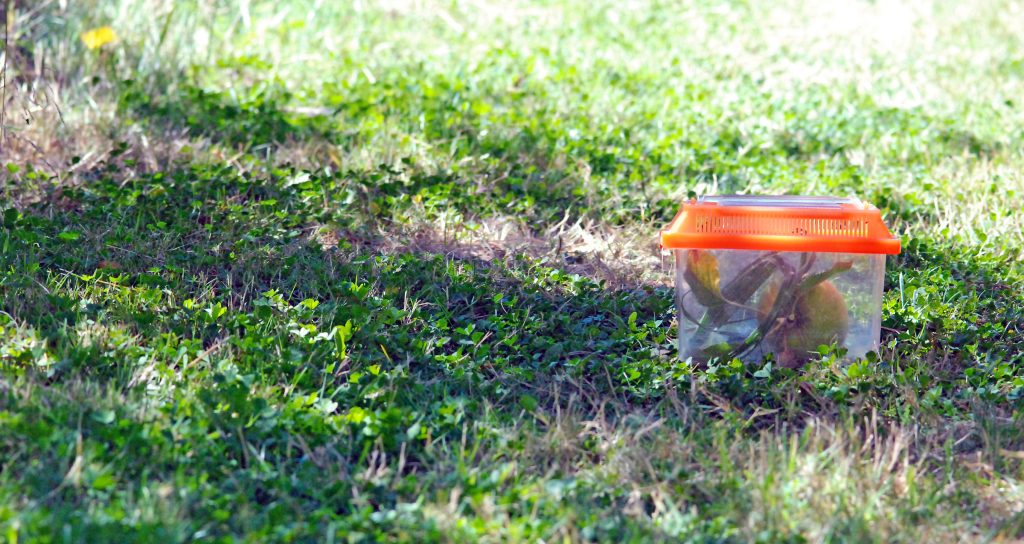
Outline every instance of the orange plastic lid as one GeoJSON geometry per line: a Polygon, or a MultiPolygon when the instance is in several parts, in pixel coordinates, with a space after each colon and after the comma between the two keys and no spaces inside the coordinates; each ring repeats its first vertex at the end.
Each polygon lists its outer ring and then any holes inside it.
{"type": "Polygon", "coordinates": [[[661,234],[661,246],[666,249],[721,249],[878,254],[899,254],[901,249],[900,240],[892,235],[882,220],[878,209],[855,198],[784,196],[723,195],[702,197],[684,203],[675,218],[661,234]]]}

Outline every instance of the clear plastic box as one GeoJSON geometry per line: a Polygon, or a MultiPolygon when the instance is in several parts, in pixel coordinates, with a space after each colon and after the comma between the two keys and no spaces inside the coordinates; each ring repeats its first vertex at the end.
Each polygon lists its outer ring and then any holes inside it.
{"type": "Polygon", "coordinates": [[[699,364],[735,358],[748,362],[760,361],[770,352],[780,365],[798,368],[818,355],[820,346],[842,346],[848,357],[859,357],[879,347],[885,255],[899,253],[900,241],[889,233],[877,209],[854,198],[781,196],[777,197],[728,196],[703,197],[686,203],[661,237],[662,247],[675,253],[679,357],[699,364]]]}

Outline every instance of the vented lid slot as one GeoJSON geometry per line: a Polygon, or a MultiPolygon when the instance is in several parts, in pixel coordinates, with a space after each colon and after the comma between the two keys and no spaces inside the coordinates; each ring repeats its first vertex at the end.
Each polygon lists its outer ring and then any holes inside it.
{"type": "Polygon", "coordinates": [[[698,212],[695,218],[696,232],[712,234],[757,235],[853,237],[864,238],[869,236],[868,222],[860,219],[810,219],[774,217],[764,218],[745,216],[715,216],[698,212]]]}

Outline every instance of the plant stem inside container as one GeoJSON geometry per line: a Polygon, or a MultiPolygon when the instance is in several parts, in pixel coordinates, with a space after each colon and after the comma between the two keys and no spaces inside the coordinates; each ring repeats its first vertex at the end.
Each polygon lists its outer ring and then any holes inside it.
{"type": "Polygon", "coordinates": [[[717,258],[709,251],[694,249],[687,250],[684,277],[690,288],[687,294],[691,295],[706,309],[699,318],[687,313],[685,304],[680,304],[683,317],[697,326],[690,338],[686,349],[696,361],[703,364],[715,359],[726,359],[743,356],[764,341],[786,366],[798,366],[804,363],[819,345],[844,341],[848,321],[846,305],[842,295],[828,279],[852,267],[851,261],[839,261],[823,272],[811,273],[816,260],[815,253],[802,253],[798,268],[792,265],[777,252],[766,253],[748,264],[720,289],[720,273],[717,258]],[[721,333],[737,310],[756,311],[758,326],[745,338],[728,340],[708,345],[712,335],[721,333]],[[776,278],[763,293],[755,305],[753,298],[772,277],[776,278]]]}

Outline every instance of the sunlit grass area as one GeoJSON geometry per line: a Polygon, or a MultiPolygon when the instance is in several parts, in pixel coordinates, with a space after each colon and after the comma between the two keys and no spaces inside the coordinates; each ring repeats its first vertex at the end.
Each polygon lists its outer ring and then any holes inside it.
{"type": "Polygon", "coordinates": [[[45,0],[7,12],[0,216],[0,518],[8,541],[825,541],[878,542],[1011,541],[1024,537],[1024,330],[1024,151],[1023,5],[1017,2],[949,3],[428,2],[45,0]],[[797,370],[721,362],[702,369],[677,359],[671,274],[656,234],[689,195],[733,193],[856,195],[880,208],[905,249],[888,262],[880,352],[850,363],[832,352],[797,370]]]}

